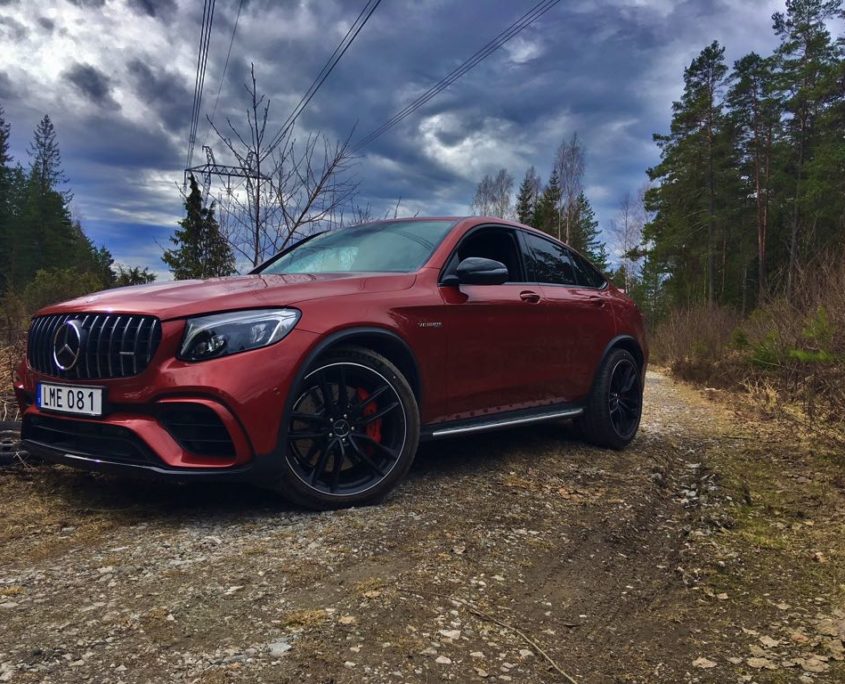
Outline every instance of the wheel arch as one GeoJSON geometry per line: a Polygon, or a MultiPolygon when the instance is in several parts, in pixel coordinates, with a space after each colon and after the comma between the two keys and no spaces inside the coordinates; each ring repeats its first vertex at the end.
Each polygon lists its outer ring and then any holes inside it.
{"type": "Polygon", "coordinates": [[[645,355],[638,341],[631,335],[623,334],[615,337],[609,342],[605,349],[597,369],[601,367],[607,357],[613,350],[621,348],[631,353],[637,363],[641,373],[644,371],[645,363],[645,355]]]}
{"type": "Polygon", "coordinates": [[[343,329],[332,333],[319,342],[309,354],[301,367],[302,376],[325,354],[347,346],[363,347],[384,356],[400,370],[410,385],[418,405],[421,404],[423,389],[417,358],[406,341],[396,333],[387,329],[373,326],[374,327],[355,327],[343,329]]]}

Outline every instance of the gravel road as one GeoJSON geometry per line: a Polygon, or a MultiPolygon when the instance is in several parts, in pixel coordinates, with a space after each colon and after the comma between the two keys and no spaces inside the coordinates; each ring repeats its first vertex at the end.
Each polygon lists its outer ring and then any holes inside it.
{"type": "MultiPolygon", "coordinates": [[[[475,681],[558,682],[727,680],[768,681],[769,670],[752,668],[733,670],[726,658],[742,633],[725,628],[753,604],[738,603],[720,620],[704,592],[692,590],[687,566],[706,485],[707,456],[741,428],[724,408],[657,373],[649,373],[642,431],[630,449],[620,453],[598,450],[578,442],[565,422],[425,445],[407,481],[381,506],[319,514],[296,510],[267,492],[245,487],[176,486],[89,475],[58,467],[0,471],[0,682],[150,681],[383,682],[475,681]]],[[[822,676],[833,660],[826,656],[819,674],[798,667],[785,681],[822,676]]]]}

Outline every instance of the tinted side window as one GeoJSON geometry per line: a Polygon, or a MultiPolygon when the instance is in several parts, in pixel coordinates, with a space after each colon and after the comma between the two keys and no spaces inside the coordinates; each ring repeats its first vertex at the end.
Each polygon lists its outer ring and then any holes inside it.
{"type": "Polygon", "coordinates": [[[452,256],[443,275],[454,274],[460,261],[470,257],[482,257],[501,262],[507,267],[509,273],[508,282],[525,282],[521,260],[515,234],[512,230],[495,227],[484,228],[475,231],[463,239],[457,250],[452,256]]]}
{"type": "Polygon", "coordinates": [[[568,253],[564,248],[550,241],[529,233],[522,233],[528,247],[527,259],[535,280],[541,283],[568,285],[576,285],[576,275],[568,253]]]}
{"type": "Polygon", "coordinates": [[[605,280],[601,273],[586,260],[574,252],[569,252],[576,269],[576,275],[579,285],[594,288],[600,288],[605,284],[605,280]]]}

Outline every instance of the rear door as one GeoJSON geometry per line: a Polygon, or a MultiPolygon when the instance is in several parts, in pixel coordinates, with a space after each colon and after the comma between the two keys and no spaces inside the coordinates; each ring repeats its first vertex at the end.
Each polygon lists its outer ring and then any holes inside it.
{"type": "Polygon", "coordinates": [[[500,285],[480,285],[440,286],[443,325],[447,332],[450,419],[477,417],[488,412],[526,408],[543,402],[546,398],[543,391],[545,368],[537,362],[543,341],[540,333],[546,324],[547,309],[542,306],[542,294],[539,286],[527,284],[525,267],[516,230],[505,226],[482,226],[471,231],[462,239],[444,268],[441,278],[453,272],[460,261],[468,257],[485,257],[504,263],[509,269],[509,281],[500,285]]]}
{"type": "Polygon", "coordinates": [[[560,243],[527,231],[522,231],[521,236],[528,259],[529,277],[535,280],[542,291],[543,307],[549,312],[549,326],[547,333],[553,352],[548,364],[550,390],[563,402],[579,401],[589,393],[595,371],[607,345],[615,335],[615,322],[606,284],[600,274],[579,256],[560,243]]]}

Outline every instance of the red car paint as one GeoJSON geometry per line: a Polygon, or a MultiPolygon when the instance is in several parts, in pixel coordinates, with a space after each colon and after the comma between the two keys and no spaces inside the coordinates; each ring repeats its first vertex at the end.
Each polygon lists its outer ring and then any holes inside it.
{"type": "MultiPolygon", "coordinates": [[[[410,355],[399,368],[408,369],[418,401],[423,429],[484,414],[585,400],[602,357],[614,342],[637,350],[644,370],[648,355],[641,316],[631,300],[610,283],[600,289],[526,282],[491,285],[440,286],[439,275],[462,238],[477,226],[494,225],[544,235],[528,227],[491,217],[449,218],[456,223],[422,268],[409,274],[249,275],[198,281],[178,281],[106,291],[42,309],[37,315],[72,313],[146,314],[159,318],[163,335],[151,363],[142,373],[130,377],[76,382],[105,388],[109,406],[120,407],[98,418],[72,418],[76,422],[106,423],[130,429],[160,458],[164,469],[232,472],[276,457],[289,394],[304,367],[335,340],[366,344],[384,330],[396,339],[382,350],[386,354],[401,344],[410,355]],[[292,307],[302,312],[298,324],[282,341],[259,349],[200,362],[181,361],[177,355],[189,316],[263,307],[292,307]],[[234,456],[226,459],[199,456],[183,448],[157,419],[154,408],[185,401],[209,407],[222,421],[234,445],[234,456]]],[[[25,419],[44,414],[63,421],[71,418],[43,411],[32,402],[37,381],[56,381],[55,377],[36,371],[23,359],[14,388],[25,419]]]]}

